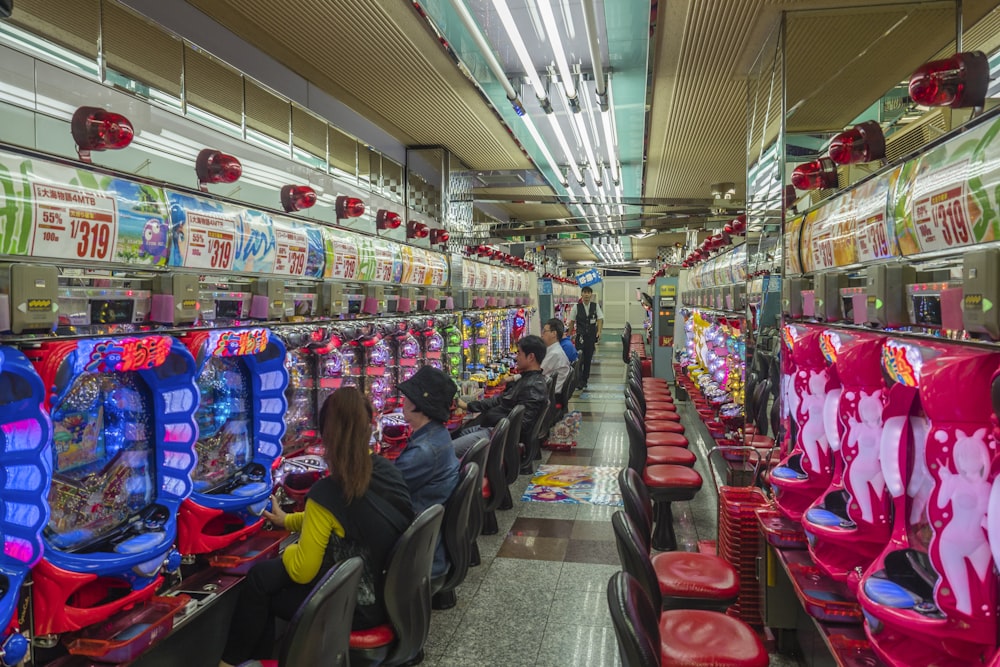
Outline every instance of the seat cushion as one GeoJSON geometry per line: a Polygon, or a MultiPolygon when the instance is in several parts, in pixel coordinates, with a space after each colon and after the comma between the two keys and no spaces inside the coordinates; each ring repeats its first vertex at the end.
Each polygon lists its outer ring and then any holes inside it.
{"type": "Polygon", "coordinates": [[[774,439],[768,436],[760,435],[749,435],[744,438],[745,445],[754,447],[760,449],[771,449],[774,445],[774,439]]]}
{"type": "Polygon", "coordinates": [[[730,563],[718,556],[696,552],[672,551],[653,554],[652,562],[660,587],[661,592],[664,596],[724,600],[737,597],[739,591],[739,580],[737,571],[730,563]]]}
{"type": "Polygon", "coordinates": [[[643,482],[652,489],[666,488],[675,489],[700,489],[702,485],[702,476],[692,468],[678,465],[652,465],[646,467],[643,476],[643,482]]]}
{"type": "Polygon", "coordinates": [[[646,465],[680,465],[690,467],[694,465],[696,461],[696,457],[694,453],[689,450],[682,447],[672,446],[659,446],[655,447],[649,447],[646,451],[647,454],[646,465]]]}
{"type": "Polygon", "coordinates": [[[645,417],[645,421],[680,421],[680,416],[678,412],[667,410],[647,410],[645,417]]]}
{"type": "Polygon", "coordinates": [[[768,655],[762,643],[750,627],[741,621],[722,613],[703,610],[671,610],[662,613],[660,617],[661,651],[662,667],[694,667],[705,666],[748,667],[767,667],[769,663],[768,655]]]}
{"type": "Polygon", "coordinates": [[[646,432],[649,433],[657,432],[684,433],[686,428],[678,421],[674,420],[650,420],[645,422],[646,432]]]}
{"type": "Polygon", "coordinates": [[[687,447],[689,443],[688,439],[683,435],[678,433],[664,432],[652,432],[646,434],[645,443],[647,448],[659,446],[674,446],[687,447]]]}
{"type": "Polygon", "coordinates": [[[395,634],[391,624],[384,624],[369,629],[353,631],[350,634],[350,648],[363,650],[383,647],[388,645],[395,641],[395,634]]]}

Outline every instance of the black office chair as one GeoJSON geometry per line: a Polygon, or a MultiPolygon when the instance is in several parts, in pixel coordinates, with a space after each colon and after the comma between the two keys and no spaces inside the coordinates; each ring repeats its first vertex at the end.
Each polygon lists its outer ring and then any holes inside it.
{"type": "MultiPolygon", "coordinates": [[[[446,552],[450,567],[446,574],[440,576],[431,582],[433,609],[448,609],[454,607],[457,602],[455,590],[464,580],[470,567],[473,539],[471,532],[470,517],[472,506],[481,496],[481,481],[477,488],[477,480],[481,480],[480,467],[471,461],[463,466],[458,484],[446,504],[442,525],[442,534],[446,552]]],[[[480,446],[483,440],[475,444],[480,446]]]]}
{"type": "MultiPolygon", "coordinates": [[[[552,401],[546,398],[546,403],[542,408],[530,428],[527,438],[522,438],[524,448],[520,458],[520,474],[534,474],[534,461],[540,457],[541,442],[546,431],[550,411],[554,406],[552,401]]],[[[546,378],[550,396],[554,393],[554,377],[546,378]]]]}
{"type": "MultiPolygon", "coordinates": [[[[483,503],[482,524],[481,533],[491,535],[498,533],[498,526],[496,512],[505,498],[509,499],[509,492],[503,468],[503,463],[505,451],[510,434],[511,423],[508,417],[503,417],[493,429],[489,443],[489,454],[486,462],[485,479],[481,495],[483,503]]],[[[519,410],[523,413],[523,406],[516,406],[519,410]]]]}
{"type": "Polygon", "coordinates": [[[363,560],[359,557],[353,557],[331,567],[315,586],[293,616],[281,641],[277,660],[254,661],[250,663],[264,667],[297,667],[301,665],[314,665],[318,667],[347,667],[351,624],[357,597],[357,592],[363,569],[363,560]]]}
{"type": "Polygon", "coordinates": [[[479,565],[480,561],[477,540],[483,531],[484,522],[485,500],[482,493],[484,476],[491,450],[492,436],[490,440],[481,439],[468,449],[460,460],[460,468],[464,468],[466,464],[474,462],[479,468],[479,474],[475,487],[477,491],[470,510],[469,525],[470,536],[472,541],[470,561],[470,566],[479,565]]]}
{"type": "Polygon", "coordinates": [[[613,574],[608,584],[607,594],[610,614],[618,643],[620,659],[623,667],[659,667],[662,663],[659,629],[659,613],[650,601],[639,582],[627,572],[622,571],[613,574]]]}
{"type": "Polygon", "coordinates": [[[550,428],[564,418],[568,410],[569,402],[575,387],[576,379],[576,371],[571,367],[563,386],[562,390],[557,393],[555,401],[555,414],[550,428]]]}
{"type": "Polygon", "coordinates": [[[517,405],[509,412],[507,417],[510,422],[510,427],[503,460],[505,478],[508,489],[505,499],[501,503],[498,509],[509,509],[513,507],[508,487],[515,482],[520,472],[521,459],[520,444],[523,436],[530,435],[524,432],[524,420],[525,406],[517,405]]]}
{"type": "Polygon", "coordinates": [[[388,667],[398,666],[420,657],[429,632],[431,613],[431,570],[435,548],[445,509],[440,505],[433,505],[417,516],[397,542],[390,557],[384,580],[385,602],[389,622],[374,628],[350,632],[350,662],[354,667],[384,665],[388,667]]]}

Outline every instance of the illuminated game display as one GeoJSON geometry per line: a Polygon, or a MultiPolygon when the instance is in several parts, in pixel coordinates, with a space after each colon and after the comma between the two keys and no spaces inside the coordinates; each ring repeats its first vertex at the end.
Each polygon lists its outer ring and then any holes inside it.
{"type": "Polygon", "coordinates": [[[193,493],[181,508],[178,546],[184,555],[214,552],[259,529],[264,521],[261,515],[271,493],[271,470],[273,462],[281,453],[281,442],[285,429],[283,418],[287,406],[285,394],[288,383],[284,344],[266,328],[223,329],[191,334],[184,340],[197,359],[197,382],[200,398],[196,416],[199,429],[197,445],[197,465],[192,473],[193,493]]]}
{"type": "Polygon", "coordinates": [[[317,357],[314,350],[317,344],[315,339],[329,334],[324,328],[290,327],[279,331],[286,347],[285,369],[288,374],[288,388],[286,394],[288,407],[284,418],[286,429],[282,442],[284,454],[300,450],[312,441],[318,440],[316,423],[317,411],[315,402],[316,368],[317,357]]]}
{"type": "Polygon", "coordinates": [[[57,634],[89,626],[152,595],[162,581],[161,568],[175,569],[181,561],[173,547],[178,529],[176,519],[180,503],[191,493],[196,431],[194,413],[198,404],[194,376],[194,359],[179,341],[163,335],[44,343],[28,352],[44,383],[52,392],[46,397],[53,423],[52,481],[49,496],[51,515],[44,532],[46,557],[33,569],[33,596],[35,635],[57,634]]]}
{"type": "Polygon", "coordinates": [[[443,335],[435,328],[435,319],[421,319],[416,321],[414,333],[422,349],[422,356],[424,365],[428,365],[443,371],[445,367],[445,341],[443,335]]]}
{"type": "Polygon", "coordinates": [[[21,352],[4,346],[0,351],[0,454],[4,462],[5,481],[0,491],[0,502],[6,509],[0,519],[3,548],[0,563],[0,623],[6,629],[0,636],[1,665],[15,665],[21,660],[28,649],[28,640],[18,632],[16,613],[19,592],[28,570],[41,558],[43,547],[42,531],[49,519],[49,509],[46,500],[49,490],[51,471],[51,444],[52,428],[48,415],[41,409],[45,396],[42,382],[34,368],[21,352]]]}

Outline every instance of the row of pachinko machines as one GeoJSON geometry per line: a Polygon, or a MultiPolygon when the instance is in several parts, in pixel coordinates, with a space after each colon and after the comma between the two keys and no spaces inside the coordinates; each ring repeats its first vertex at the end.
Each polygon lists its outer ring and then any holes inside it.
{"type": "Polygon", "coordinates": [[[261,513],[275,491],[286,507],[302,502],[309,485],[325,473],[316,415],[326,396],[341,386],[356,386],[370,398],[377,411],[373,449],[388,457],[397,456],[409,437],[396,386],[425,364],[441,368],[459,381],[475,374],[496,379],[511,370],[513,345],[526,328],[528,314],[522,309],[498,309],[440,315],[182,331],[47,339],[0,347],[0,533],[4,546],[0,561],[0,665],[16,665],[26,657],[34,664],[128,663],[170,632],[176,619],[194,612],[205,599],[195,591],[226,592],[258,560],[275,556],[287,533],[265,530],[261,513]]]}
{"type": "Polygon", "coordinates": [[[886,664],[894,667],[998,665],[998,576],[996,566],[1000,561],[1000,420],[1000,354],[983,347],[806,324],[785,324],[781,331],[779,461],[767,474],[772,500],[756,512],[765,537],[781,554],[805,610],[833,629],[830,642],[854,656],[855,664],[886,664]]]}

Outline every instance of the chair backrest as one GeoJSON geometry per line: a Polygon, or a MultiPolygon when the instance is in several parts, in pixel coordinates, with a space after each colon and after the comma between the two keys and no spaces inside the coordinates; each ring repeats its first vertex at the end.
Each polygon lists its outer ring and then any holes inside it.
{"type": "Polygon", "coordinates": [[[630,410],[626,410],[624,415],[629,443],[629,458],[628,467],[634,470],[641,475],[645,471],[647,451],[646,450],[644,429],[639,419],[638,415],[630,410]]]}
{"type": "MultiPolygon", "coordinates": [[[[470,448],[466,452],[460,460],[460,469],[469,463],[476,463],[479,468],[478,478],[474,484],[476,491],[470,510],[469,526],[472,541],[478,538],[482,530],[483,522],[484,503],[482,495],[483,480],[489,458],[492,454],[492,444],[495,440],[495,430],[502,425],[498,423],[494,430],[494,435],[490,440],[480,439],[470,448]]],[[[502,450],[502,445],[496,448],[502,450]]]]}
{"type": "Polygon", "coordinates": [[[434,553],[445,509],[437,504],[429,507],[418,515],[398,540],[390,557],[385,579],[385,602],[388,616],[397,640],[386,659],[385,664],[399,664],[413,658],[422,650],[428,636],[431,616],[431,571],[434,553]]]}
{"type": "Polygon", "coordinates": [[[357,592],[363,569],[363,560],[359,557],[354,557],[332,566],[314,587],[309,596],[300,606],[292,618],[280,646],[278,662],[279,667],[295,667],[299,665],[314,665],[318,667],[341,667],[349,664],[349,645],[352,619],[357,599],[357,592]]]}
{"type": "Polygon", "coordinates": [[[648,552],[649,543],[652,532],[653,518],[651,500],[648,491],[639,475],[630,468],[624,468],[619,473],[618,480],[625,513],[633,522],[641,533],[648,552]]]}
{"type": "MultiPolygon", "coordinates": [[[[474,536],[471,533],[470,518],[473,503],[477,495],[481,498],[481,485],[477,494],[476,482],[481,478],[478,463],[470,462],[464,465],[460,473],[459,481],[445,505],[442,526],[442,533],[446,552],[451,566],[439,591],[451,591],[463,582],[470,566],[474,536]]],[[[476,445],[487,441],[482,438],[476,445]]]]}
{"type": "Polygon", "coordinates": [[[562,390],[558,392],[556,399],[556,404],[562,412],[568,409],[568,404],[573,392],[576,380],[576,375],[575,370],[571,367],[563,386],[562,390]]]}
{"type": "Polygon", "coordinates": [[[495,511],[502,500],[504,494],[500,492],[502,487],[506,485],[506,481],[503,469],[503,460],[507,441],[510,436],[510,421],[508,417],[503,417],[494,427],[488,444],[488,457],[485,463],[484,475],[490,486],[490,496],[485,498],[480,494],[483,501],[481,505],[484,511],[495,511]]]}
{"type": "Polygon", "coordinates": [[[525,408],[523,405],[516,405],[507,415],[510,425],[507,439],[504,447],[503,462],[505,482],[508,486],[517,480],[519,474],[520,460],[519,446],[522,440],[522,431],[525,408]]]}
{"type": "Polygon", "coordinates": [[[644,550],[644,543],[640,534],[640,530],[624,512],[619,510],[612,515],[612,525],[620,561],[623,569],[637,579],[655,609],[660,609],[662,605],[662,595],[660,591],[657,576],[653,567],[648,551],[644,550]]]}
{"type": "Polygon", "coordinates": [[[609,609],[618,643],[620,657],[623,667],[659,667],[661,663],[661,652],[659,626],[659,610],[655,608],[643,591],[638,581],[627,572],[617,572],[610,578],[607,592],[609,609]]]}
{"type": "Polygon", "coordinates": [[[629,358],[630,342],[630,335],[627,329],[622,332],[621,336],[621,340],[623,349],[622,355],[624,363],[628,363],[629,358]]]}

